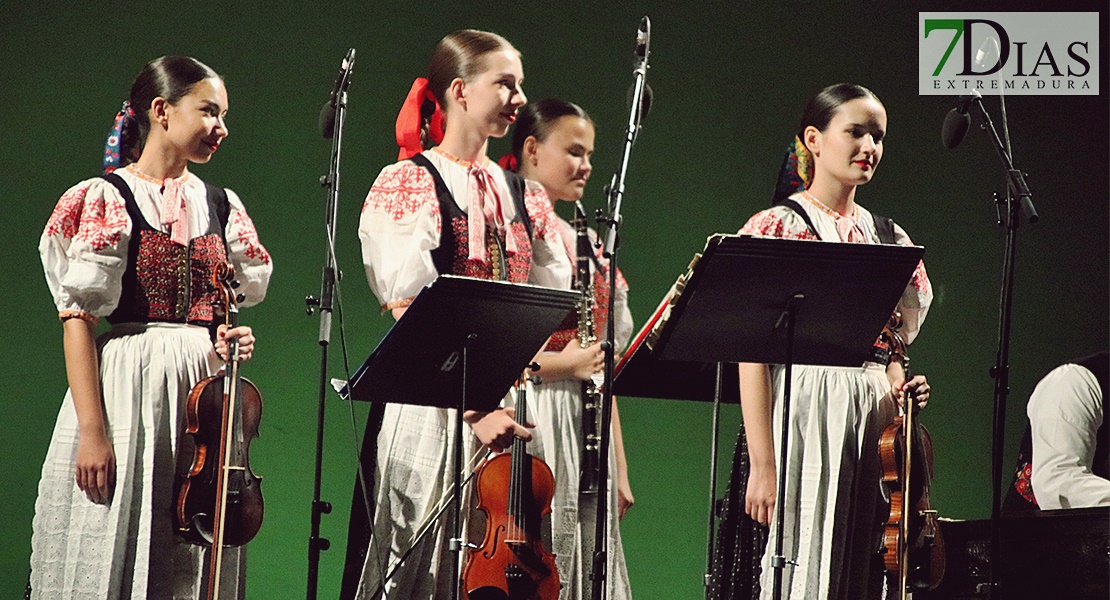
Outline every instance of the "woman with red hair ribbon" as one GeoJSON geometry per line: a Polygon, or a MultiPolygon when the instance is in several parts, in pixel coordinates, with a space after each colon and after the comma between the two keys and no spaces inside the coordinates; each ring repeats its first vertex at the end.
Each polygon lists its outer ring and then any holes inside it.
{"type": "MultiPolygon", "coordinates": [[[[433,52],[427,77],[415,81],[397,120],[398,162],[382,169],[364,201],[359,230],[366,276],[381,308],[398,319],[421,289],[443,274],[526,283],[533,265],[570,269],[550,248],[559,243],[556,232],[547,224],[551,209],[548,199],[526,191],[522,178],[503,170],[486,156],[489,137],[504,137],[526,99],[521,87],[523,72],[519,52],[500,35],[466,29],[445,36],[433,52]]],[[[373,523],[359,523],[365,517],[360,488],[356,488],[343,597],[448,598],[457,582],[450,581],[452,554],[448,542],[455,528],[448,511],[434,522],[433,530],[416,542],[415,535],[453,486],[450,451],[454,443],[455,411],[418,406],[388,405],[371,414],[363,454],[364,474],[373,473],[373,523]],[[389,582],[384,577],[399,565],[389,582]],[[416,543],[406,560],[400,559],[416,543]]],[[[474,435],[467,439],[499,452],[509,447],[515,437],[531,439],[529,431],[514,420],[512,407],[487,413],[467,412],[464,417],[474,435]]]]}

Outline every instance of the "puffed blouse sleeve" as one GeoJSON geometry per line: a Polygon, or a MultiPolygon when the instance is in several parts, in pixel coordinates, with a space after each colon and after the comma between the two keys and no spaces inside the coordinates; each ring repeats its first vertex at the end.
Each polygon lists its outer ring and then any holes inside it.
{"type": "Polygon", "coordinates": [[[236,291],[244,295],[244,299],[239,306],[247,307],[257,304],[264,299],[273,270],[272,258],[264,246],[260,243],[257,231],[240,198],[232,190],[226,190],[230,206],[230,212],[225,234],[229,250],[229,260],[235,268],[236,278],[241,285],[236,291]]]}
{"type": "MultiPolygon", "coordinates": [[[[920,260],[898,304],[897,310],[901,312],[903,320],[902,332],[907,343],[912,343],[920,330],[930,307],[933,297],[933,290],[923,262],[920,260]]],[[[902,245],[913,245],[912,241],[903,228],[894,223],[895,239],[896,243],[902,245]]]]}
{"type": "Polygon", "coordinates": [[[363,261],[369,285],[379,302],[382,312],[409,305],[422,288],[434,281],[438,275],[430,252],[440,245],[441,219],[433,177],[427,170],[407,160],[384,168],[373,183],[362,208],[359,229],[363,261]]]}
{"type": "Polygon", "coordinates": [[[556,289],[570,289],[573,280],[574,268],[572,257],[567,254],[572,248],[564,237],[566,233],[560,229],[568,227],[556,213],[548,196],[540,184],[527,180],[524,198],[528,216],[532,223],[532,262],[529,274],[529,283],[556,289]]]}
{"type": "Polygon", "coordinates": [[[67,190],[58,201],[40,238],[39,251],[47,283],[61,317],[74,316],[95,322],[111,313],[117,306],[121,293],[122,279],[127,263],[131,224],[124,201],[115,187],[100,177],[82,182],[67,190]]]}
{"type": "Polygon", "coordinates": [[[741,235],[751,235],[759,237],[767,237],[791,239],[818,240],[817,236],[812,233],[802,217],[793,210],[781,205],[776,205],[753,215],[737,233],[741,235]]]}
{"type": "Polygon", "coordinates": [[[633,334],[634,323],[628,303],[628,285],[618,267],[618,283],[614,300],[614,311],[617,317],[614,326],[617,352],[623,352],[627,347],[633,334]]]}

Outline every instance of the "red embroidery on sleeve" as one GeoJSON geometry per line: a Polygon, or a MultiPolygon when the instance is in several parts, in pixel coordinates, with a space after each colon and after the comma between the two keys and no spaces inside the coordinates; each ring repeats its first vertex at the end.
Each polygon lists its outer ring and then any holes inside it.
{"type": "Polygon", "coordinates": [[[1019,456],[1020,463],[1016,469],[1014,486],[1017,492],[1026,500],[1036,506],[1039,506],[1035,496],[1031,481],[1031,474],[1032,472],[1031,463],[1027,462],[1021,461],[1022,457],[1019,456]]]}
{"type": "Polygon", "coordinates": [[[244,254],[247,258],[258,260],[264,264],[269,264],[271,260],[269,253],[261,244],[255,226],[249,216],[243,211],[237,211],[232,220],[238,231],[239,240],[245,247],[244,254]]]}
{"type": "MultiPolygon", "coordinates": [[[[605,252],[604,244],[598,239],[599,235],[595,233],[591,230],[591,240],[595,249],[595,255],[602,265],[605,272],[605,282],[608,283],[608,278],[609,260],[604,256],[605,252]]],[[[617,287],[621,289],[628,289],[628,283],[619,267],[617,270],[617,287]]]]}
{"type": "Polygon", "coordinates": [[[374,209],[389,215],[394,221],[398,221],[419,211],[422,206],[436,201],[434,182],[430,174],[425,169],[414,164],[400,164],[382,171],[371,188],[361,210],[374,209]]]}
{"type": "Polygon", "coordinates": [[[553,218],[554,210],[552,203],[544,190],[527,188],[524,199],[526,209],[528,213],[528,218],[533,222],[533,234],[534,238],[545,238],[553,218]]]}
{"type": "Polygon", "coordinates": [[[81,221],[75,241],[84,241],[90,245],[94,251],[99,251],[109,246],[117,246],[120,242],[122,233],[128,226],[129,219],[123,202],[111,202],[101,197],[95,202],[86,204],[81,216],[81,221]]]}
{"type": "Polygon", "coordinates": [[[47,223],[44,232],[44,236],[52,236],[61,233],[63,237],[72,239],[77,234],[83,205],[89,186],[69,190],[60,198],[47,223]]]}
{"type": "Polygon", "coordinates": [[[767,209],[752,216],[738,233],[745,234],[758,235],[779,238],[811,240],[820,240],[807,228],[792,231],[774,209],[767,209]]]}
{"type": "Polygon", "coordinates": [[[44,230],[44,235],[55,235],[60,233],[67,238],[88,243],[92,250],[97,252],[109,246],[118,245],[123,231],[128,227],[128,218],[126,209],[122,202],[111,202],[102,197],[87,200],[88,185],[68,191],[62,196],[51,215],[44,230]]]}
{"type": "Polygon", "coordinates": [[[617,269],[617,287],[620,289],[628,289],[628,283],[620,269],[617,269]]]}
{"type": "Polygon", "coordinates": [[[929,280],[923,261],[919,261],[912,278],[912,283],[916,290],[923,292],[927,290],[929,285],[929,280]]]}

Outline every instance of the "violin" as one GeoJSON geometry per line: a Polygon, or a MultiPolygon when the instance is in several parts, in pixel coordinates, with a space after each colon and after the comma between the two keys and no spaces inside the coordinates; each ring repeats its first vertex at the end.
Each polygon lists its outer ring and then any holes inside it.
{"type": "MultiPolygon", "coordinates": [[[[191,390],[186,407],[186,430],[181,439],[179,465],[186,465],[175,481],[175,518],[179,535],[193,544],[210,546],[207,599],[218,599],[224,551],[225,547],[241,546],[251,541],[260,529],[263,516],[263,501],[260,485],[261,479],[252,472],[248,460],[249,442],[257,436],[262,407],[261,395],[257,387],[239,374],[238,339],[228,338],[228,364],[217,374],[202,380],[191,390]]],[[[218,264],[212,282],[219,291],[226,324],[231,328],[238,326],[238,304],[243,298],[232,290],[238,286],[231,264],[218,264]]]]}
{"type": "MultiPolygon", "coordinates": [[[[497,455],[482,465],[475,474],[478,508],[486,515],[486,529],[482,545],[470,550],[463,575],[465,597],[472,600],[558,600],[560,585],[554,554],[547,550],[541,540],[541,519],[550,513],[555,484],[551,469],[544,461],[529,454],[524,440],[516,437],[509,452],[497,455]]],[[[517,420],[523,423],[527,420],[525,387],[523,378],[518,383],[517,420]]]]}
{"type": "MultiPolygon", "coordinates": [[[[897,417],[882,432],[879,445],[884,487],[890,500],[890,511],[884,526],[883,560],[885,569],[892,578],[897,578],[898,599],[906,600],[911,592],[936,589],[943,577],[945,565],[943,541],[935,512],[930,506],[930,485],[933,469],[933,447],[929,433],[916,419],[917,406],[913,393],[907,393],[904,400],[903,415],[897,417]]],[[[891,349],[891,360],[898,360],[903,366],[906,382],[912,377],[906,352],[906,344],[899,331],[902,324],[900,315],[895,313],[881,335],[891,349]]]]}

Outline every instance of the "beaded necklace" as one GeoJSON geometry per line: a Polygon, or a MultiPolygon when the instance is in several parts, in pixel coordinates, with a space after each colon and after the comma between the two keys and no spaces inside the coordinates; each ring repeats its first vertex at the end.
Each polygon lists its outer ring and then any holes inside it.
{"type": "MultiPolygon", "coordinates": [[[[143,172],[139,169],[136,163],[130,163],[124,168],[128,171],[140,179],[148,182],[155,183],[161,186],[165,184],[165,181],[174,179],[172,178],[158,179],[143,172]]],[[[186,182],[192,174],[190,172],[186,171],[182,177],[175,179],[181,183],[186,182]]]]}
{"type": "Polygon", "coordinates": [[[829,216],[835,219],[848,218],[854,221],[858,221],[859,215],[858,207],[853,203],[851,215],[843,215],[831,209],[814,196],[807,190],[802,190],[800,195],[829,216]]]}
{"type": "MultiPolygon", "coordinates": [[[[475,166],[475,162],[462,159],[442,149],[438,146],[432,148],[432,151],[437,153],[446,158],[464,167],[468,168],[475,166]]],[[[487,168],[490,162],[489,157],[483,157],[481,165],[477,165],[481,168],[487,168]]]]}

